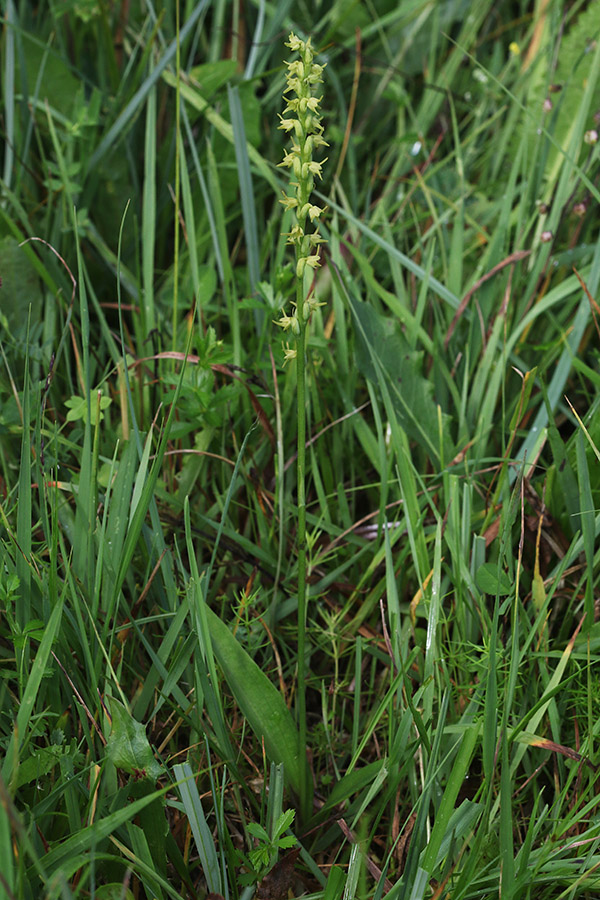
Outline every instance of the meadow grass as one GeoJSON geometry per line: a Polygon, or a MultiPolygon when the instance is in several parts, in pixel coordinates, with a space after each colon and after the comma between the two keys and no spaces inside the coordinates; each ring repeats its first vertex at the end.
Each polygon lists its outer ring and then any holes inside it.
{"type": "Polygon", "coordinates": [[[598,133],[600,129],[600,33],[594,4],[502,2],[228,3],[7,2],[1,39],[3,156],[0,173],[0,558],[1,650],[0,896],[10,898],[311,898],[563,900],[600,894],[600,812],[597,799],[600,637],[597,617],[600,460],[598,133]],[[295,261],[286,242],[292,216],[278,201],[288,187],[279,122],[289,32],[311,39],[324,73],[322,109],[328,158],[313,201],[324,206],[322,264],[307,285],[324,305],[313,310],[305,371],[306,572],[297,549],[297,381],[274,324],[295,294],[295,261]]]}

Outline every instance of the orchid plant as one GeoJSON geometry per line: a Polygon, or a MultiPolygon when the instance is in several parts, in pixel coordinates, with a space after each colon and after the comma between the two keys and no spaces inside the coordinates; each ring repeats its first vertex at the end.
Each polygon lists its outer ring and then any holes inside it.
{"type": "MultiPolygon", "coordinates": [[[[321,304],[314,295],[311,282],[320,262],[320,246],[324,241],[319,232],[318,223],[325,210],[311,200],[316,178],[322,178],[321,169],[326,159],[319,162],[313,159],[313,153],[328,146],[324,138],[319,107],[322,98],[316,95],[324,67],[314,62],[314,55],[310,39],[305,42],[292,32],[286,45],[298,57],[287,63],[286,86],[283,95],[286,102],[279,128],[291,136],[292,144],[279,165],[290,170],[290,191],[281,201],[286,211],[292,211],[294,220],[287,237],[287,243],[295,248],[296,297],[290,315],[284,312],[276,324],[291,335],[292,343],[284,344],[284,361],[295,360],[297,371],[297,534],[298,582],[298,679],[297,710],[300,759],[305,754],[306,742],[305,634],[306,628],[306,510],[305,487],[306,401],[306,348],[307,328],[313,313],[321,304]]],[[[309,813],[309,785],[306,776],[300,804],[304,819],[309,813]]]]}

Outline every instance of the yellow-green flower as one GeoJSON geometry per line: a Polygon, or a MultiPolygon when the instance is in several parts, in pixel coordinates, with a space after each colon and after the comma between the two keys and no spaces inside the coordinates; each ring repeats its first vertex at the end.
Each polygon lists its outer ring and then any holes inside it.
{"type": "Polygon", "coordinates": [[[282,344],[284,355],[284,365],[289,361],[296,359],[297,355],[297,351],[295,348],[291,348],[287,342],[286,344],[282,344]]]}
{"type": "Polygon", "coordinates": [[[297,316],[289,316],[283,313],[279,320],[274,320],[274,324],[280,326],[284,330],[292,329],[295,333],[295,324],[297,321],[297,316]]]}
{"type": "MultiPolygon", "coordinates": [[[[279,128],[292,138],[291,148],[286,151],[279,166],[290,169],[295,180],[290,182],[291,195],[285,194],[281,202],[285,210],[293,212],[296,219],[287,235],[287,243],[296,246],[296,277],[302,279],[307,268],[315,269],[320,266],[319,245],[324,242],[317,227],[312,231],[306,229],[319,221],[325,209],[311,202],[310,196],[314,186],[315,178],[321,179],[324,160],[313,160],[313,152],[328,145],[323,136],[320,108],[322,98],[317,86],[322,83],[324,66],[313,62],[313,51],[310,39],[304,41],[292,32],[286,44],[292,52],[298,53],[298,58],[286,63],[286,85],[284,89],[285,108],[279,116],[279,128]]],[[[284,329],[298,335],[305,326],[312,313],[319,305],[315,299],[301,302],[291,317],[283,313],[277,324],[284,329]]],[[[293,358],[293,351],[288,347],[284,351],[286,360],[293,358]]]]}
{"type": "Polygon", "coordinates": [[[306,267],[315,268],[320,266],[319,254],[298,258],[297,263],[296,272],[298,277],[302,277],[306,268],[306,267]]]}

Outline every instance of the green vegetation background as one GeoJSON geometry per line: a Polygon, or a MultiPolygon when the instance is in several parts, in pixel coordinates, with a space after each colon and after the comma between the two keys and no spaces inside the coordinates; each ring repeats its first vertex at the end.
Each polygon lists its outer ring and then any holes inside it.
{"type": "Polygon", "coordinates": [[[600,49],[597,3],[376,0],[369,2],[108,2],[104,0],[4,0],[1,42],[0,343],[0,747],[0,897],[281,898],[303,894],[321,898],[595,898],[600,890],[600,813],[597,800],[600,634],[597,621],[600,458],[598,361],[600,49]],[[296,713],[295,376],[273,322],[293,289],[287,218],[278,200],[287,185],[277,115],[283,108],[285,41],[291,29],[311,39],[325,68],[322,105],[328,152],[318,196],[327,206],[323,263],[310,287],[324,304],[312,319],[308,358],[308,747],[298,749],[296,713]],[[310,811],[294,812],[306,764],[312,789],[310,811]]]}

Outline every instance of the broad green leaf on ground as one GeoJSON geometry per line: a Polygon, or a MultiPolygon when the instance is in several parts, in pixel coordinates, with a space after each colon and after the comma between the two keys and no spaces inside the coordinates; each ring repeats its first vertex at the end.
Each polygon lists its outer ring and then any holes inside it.
{"type": "Polygon", "coordinates": [[[280,692],[243,648],[224,622],[207,607],[206,612],[214,654],[223,671],[228,684],[240,709],[259,741],[264,740],[265,750],[270,761],[284,764],[285,778],[294,791],[299,793],[301,780],[301,766],[306,763],[298,758],[298,733],[290,712],[280,692]]]}
{"type": "Polygon", "coordinates": [[[147,738],[145,726],[141,723],[136,721],[119,701],[113,698],[109,698],[110,711],[112,718],[111,732],[106,747],[109,758],[115,766],[138,779],[143,778],[155,781],[162,775],[162,768],[154,757],[151,747],[147,738]]]}

